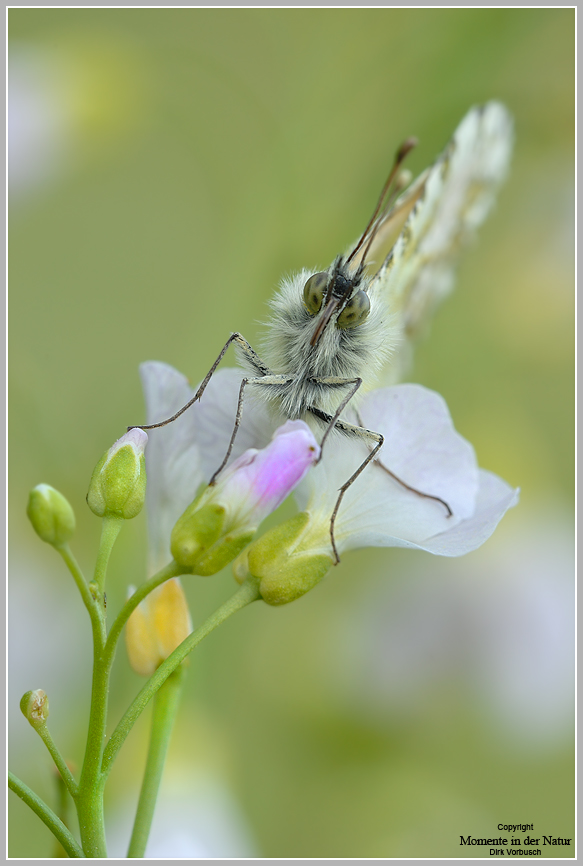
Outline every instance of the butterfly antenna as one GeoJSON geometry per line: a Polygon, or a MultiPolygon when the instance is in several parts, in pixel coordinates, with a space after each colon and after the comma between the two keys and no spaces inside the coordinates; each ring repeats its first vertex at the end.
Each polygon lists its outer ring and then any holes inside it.
{"type": "Polygon", "coordinates": [[[416,146],[418,142],[416,138],[412,137],[405,140],[397,152],[394,163],[388,178],[384,186],[374,211],[356,246],[344,263],[348,265],[365,243],[368,239],[368,243],[364,254],[362,258],[362,263],[366,259],[366,255],[390,201],[390,194],[392,185],[403,162],[411,150],[416,146]],[[385,201],[389,194],[389,199],[385,204],[385,201]]]}

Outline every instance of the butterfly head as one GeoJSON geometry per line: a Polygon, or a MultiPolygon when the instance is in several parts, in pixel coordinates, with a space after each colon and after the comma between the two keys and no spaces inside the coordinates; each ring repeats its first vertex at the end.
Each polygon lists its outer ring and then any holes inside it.
{"type": "Polygon", "coordinates": [[[340,329],[348,329],[355,328],[367,318],[370,310],[370,301],[364,283],[365,264],[374,239],[398,194],[409,183],[409,177],[405,178],[404,172],[400,172],[401,166],[407,155],[417,144],[416,139],[410,138],[403,143],[397,152],[392,169],[382,191],[376,207],[368,224],[351,253],[345,259],[341,256],[336,259],[330,270],[315,274],[308,279],[304,287],[304,304],[312,316],[319,318],[310,341],[312,347],[316,345],[330,322],[334,321],[335,326],[340,329]]]}
{"type": "Polygon", "coordinates": [[[315,346],[327,326],[333,321],[336,328],[343,330],[354,328],[366,319],[370,310],[370,303],[366,290],[362,287],[364,276],[362,267],[351,273],[340,256],[334,263],[330,271],[325,271],[314,274],[305,283],[303,295],[304,304],[308,311],[317,321],[310,342],[310,346],[315,346]]]}

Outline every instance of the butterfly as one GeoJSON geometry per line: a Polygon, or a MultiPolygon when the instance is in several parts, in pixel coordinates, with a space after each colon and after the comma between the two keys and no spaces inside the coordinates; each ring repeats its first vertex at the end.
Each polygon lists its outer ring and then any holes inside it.
{"type": "Polygon", "coordinates": [[[452,289],[458,256],[492,208],[498,188],[507,174],[513,143],[513,118],[502,104],[494,101],[470,109],[435,162],[413,182],[401,165],[416,142],[409,138],[399,149],[372,216],[357,242],[346,253],[338,255],[326,271],[304,271],[283,280],[271,303],[272,313],[260,356],[240,333],[232,333],[192,399],[168,420],[142,427],[147,430],[172,422],[200,398],[230,345],[234,344],[240,364],[246,373],[241,382],[233,431],[224,460],[210,480],[212,485],[230,457],[241,418],[247,388],[271,406],[275,419],[303,419],[323,429],[322,448],[333,431],[369,443],[368,455],[341,487],[330,520],[331,545],[337,562],[339,558],[334,539],[334,523],[345,492],[372,460],[413,494],[432,499],[451,516],[451,509],[446,501],[414,488],[392,473],[378,458],[384,436],[361,425],[354,398],[375,386],[398,381],[409,361],[414,341],[437,305],[452,289]],[[341,415],[350,413],[350,422],[341,415]]]}

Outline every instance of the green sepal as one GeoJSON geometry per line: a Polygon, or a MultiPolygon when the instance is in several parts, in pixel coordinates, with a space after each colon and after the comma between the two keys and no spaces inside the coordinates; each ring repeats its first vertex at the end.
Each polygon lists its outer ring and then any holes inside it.
{"type": "Polygon", "coordinates": [[[254,535],[254,531],[243,531],[239,533],[230,533],[220,539],[217,543],[212,546],[208,552],[200,558],[192,569],[193,573],[202,576],[209,576],[216,573],[233,561],[252,540],[254,535]]]}
{"type": "Polygon", "coordinates": [[[103,517],[106,509],[106,505],[100,481],[100,474],[108,456],[108,452],[105,452],[95,467],[92,474],[86,499],[88,506],[96,516],[103,517]]]}
{"type": "MultiPolygon", "coordinates": [[[[314,587],[325,575],[334,563],[328,554],[314,553],[309,550],[297,549],[296,543],[306,528],[310,518],[309,513],[303,512],[269,531],[250,547],[245,555],[247,571],[260,580],[260,593],[265,602],[272,605],[286,604],[298,598],[314,587]]],[[[238,580],[245,570],[245,563],[240,559],[235,571],[238,580]]]]}
{"type": "Polygon", "coordinates": [[[218,572],[233,560],[253,538],[254,530],[247,529],[226,531],[227,515],[225,506],[211,502],[199,505],[206,491],[186,509],[174,526],[171,537],[171,552],[175,561],[183,567],[187,567],[191,573],[203,576],[209,576],[218,572]]]}
{"type": "Polygon", "coordinates": [[[172,531],[170,547],[173,558],[181,566],[191,568],[195,565],[200,557],[205,555],[223,534],[226,517],[226,511],[224,506],[211,502],[201,506],[200,502],[202,497],[197,497],[179,518],[172,531]]]}
{"type": "Polygon", "coordinates": [[[117,451],[105,467],[103,484],[107,492],[107,509],[113,513],[119,514],[126,519],[130,519],[134,517],[140,512],[145,500],[146,481],[145,460],[143,453],[139,459],[139,466],[136,468],[136,454],[131,445],[126,445],[117,451]],[[131,483],[132,486],[128,496],[128,487],[131,483]]]}
{"type": "Polygon", "coordinates": [[[129,444],[121,446],[112,456],[108,450],[102,457],[93,471],[87,496],[87,502],[91,510],[98,516],[102,517],[108,514],[130,519],[136,516],[141,510],[145,501],[146,481],[145,459],[143,453],[138,457],[134,448],[129,444]]]}

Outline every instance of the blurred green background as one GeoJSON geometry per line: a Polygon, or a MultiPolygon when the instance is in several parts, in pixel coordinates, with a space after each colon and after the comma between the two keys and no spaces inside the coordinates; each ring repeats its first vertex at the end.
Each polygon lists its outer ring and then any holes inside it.
{"type": "MultiPolygon", "coordinates": [[[[233,329],[256,342],[272,291],[283,272],[325,265],[363,230],[399,142],[415,133],[421,142],[407,163],[417,173],[433,160],[470,106],[494,97],[506,103],[516,118],[516,157],[498,206],[460,266],[456,291],[440,310],[410,378],[444,394],[458,430],[474,444],[481,464],[522,489],[521,502],[482,549],[458,561],[398,550],[353,552],[310,594],[281,610],[254,605],[205,641],[191,662],[183,711],[174,736],[149,855],[164,857],[481,857],[485,850],[460,847],[460,835],[496,837],[498,823],[534,823],[535,834],[573,837],[572,643],[573,499],[574,9],[68,9],[14,8],[9,11],[10,177],[10,705],[12,769],[51,803],[55,796],[48,755],[17,709],[23,691],[41,686],[50,696],[52,734],[68,758],[81,765],[88,706],[91,649],[87,616],[59,559],[34,536],[24,514],[28,491],[39,482],[52,483],[70,499],[79,518],[74,548],[84,568],[92,568],[100,527],[83,502],[93,465],[113,440],[144,417],[137,367],[145,359],[165,360],[198,381],[233,329]]],[[[145,717],[129,738],[112,775],[107,802],[111,855],[124,856],[148,738],[145,717]]],[[[127,525],[114,552],[107,597],[112,612],[145,573],[145,515],[127,525]]],[[[53,856],[49,831],[11,794],[11,857],[53,856]]],[[[196,625],[235,588],[229,570],[213,578],[184,581],[196,625]]],[[[111,694],[112,724],[141,686],[120,647],[111,694]]],[[[574,856],[568,846],[551,855],[574,856]]]]}

